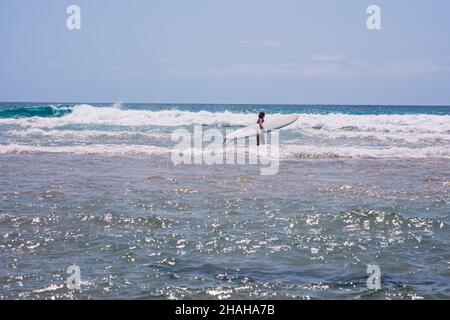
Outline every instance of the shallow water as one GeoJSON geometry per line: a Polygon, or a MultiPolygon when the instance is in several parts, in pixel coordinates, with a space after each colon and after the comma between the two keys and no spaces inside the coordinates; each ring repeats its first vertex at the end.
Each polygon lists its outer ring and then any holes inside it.
{"type": "Polygon", "coordinates": [[[261,176],[259,165],[173,165],[167,152],[172,145],[170,134],[174,127],[189,127],[208,118],[207,127],[240,126],[252,121],[254,115],[222,110],[216,115],[212,106],[189,111],[185,105],[177,111],[126,107],[122,109],[78,106],[66,113],[54,115],[9,115],[0,120],[0,298],[51,299],[103,298],[162,299],[243,299],[291,298],[400,299],[450,299],[450,217],[450,160],[448,155],[450,136],[448,109],[441,107],[427,114],[413,112],[379,115],[369,114],[364,107],[350,115],[336,107],[333,113],[303,113],[299,124],[282,132],[281,139],[287,147],[282,151],[279,173],[273,176],[261,176]],[[77,264],[81,268],[82,291],[70,290],[66,288],[67,266],[77,264]],[[381,290],[369,290],[366,286],[368,264],[377,264],[381,270],[381,290]]]}

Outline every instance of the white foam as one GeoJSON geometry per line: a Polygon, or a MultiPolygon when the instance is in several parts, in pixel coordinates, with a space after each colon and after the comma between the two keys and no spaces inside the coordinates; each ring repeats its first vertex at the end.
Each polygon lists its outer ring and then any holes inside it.
{"type": "Polygon", "coordinates": [[[345,139],[351,139],[368,141],[375,140],[373,141],[394,142],[407,142],[411,143],[426,142],[432,143],[439,142],[450,142],[450,134],[429,132],[416,132],[412,133],[400,132],[387,132],[353,131],[337,131],[306,129],[302,129],[301,133],[306,136],[317,138],[338,140],[345,139]]]}
{"type": "Polygon", "coordinates": [[[416,159],[427,158],[439,158],[450,159],[450,148],[446,147],[428,147],[420,148],[398,147],[383,148],[357,147],[320,146],[314,145],[290,145],[280,147],[280,157],[284,159],[309,158],[412,158],[416,159]]]}
{"type": "MultiPolygon", "coordinates": [[[[419,158],[433,157],[448,158],[450,150],[450,115],[389,115],[301,114],[299,120],[286,128],[294,134],[299,133],[313,138],[317,142],[305,145],[305,138],[296,139],[295,135],[282,143],[283,157],[374,157],[419,158]],[[413,148],[407,148],[402,142],[414,143],[413,148]],[[342,143],[345,138],[354,140],[342,143]],[[327,139],[337,140],[330,143],[327,139]],[[379,141],[384,141],[381,147],[379,141]]],[[[169,139],[170,135],[165,127],[171,127],[195,125],[222,126],[244,126],[255,123],[257,115],[228,112],[210,112],[206,111],[194,112],[175,110],[152,111],[144,110],[123,110],[120,106],[108,107],[95,107],[88,105],[79,105],[74,107],[72,112],[62,117],[46,118],[39,117],[16,119],[0,119],[0,124],[20,125],[25,130],[9,130],[6,134],[15,137],[70,139],[134,138],[138,137],[160,139],[169,139]],[[89,125],[104,125],[119,127],[112,129],[92,130],[89,125]],[[80,130],[62,130],[65,125],[81,125],[80,130]],[[159,126],[149,131],[142,126],[159,126]]],[[[30,145],[15,145],[1,145],[0,153],[58,152],[116,154],[147,153],[152,154],[156,152],[152,147],[127,145],[95,145],[42,147],[30,145]]],[[[268,113],[267,117],[277,116],[268,113]]]]}
{"type": "Polygon", "coordinates": [[[235,126],[246,125],[254,121],[255,115],[238,114],[229,112],[215,113],[205,111],[193,112],[174,110],[153,111],[139,110],[124,110],[114,107],[95,107],[88,105],[79,105],[74,107],[71,113],[59,118],[55,117],[52,118],[38,117],[15,119],[0,119],[0,123],[7,124],[15,124],[23,127],[42,128],[54,128],[69,125],[101,125],[130,126],[134,127],[154,125],[155,126],[170,126],[168,127],[187,125],[235,126]]]}
{"type": "MultiPolygon", "coordinates": [[[[221,112],[212,112],[204,111],[194,112],[175,110],[152,111],[144,110],[126,110],[115,107],[96,107],[88,105],[79,105],[74,107],[72,112],[62,117],[47,118],[43,117],[38,117],[15,119],[0,119],[0,123],[16,125],[33,128],[55,128],[70,125],[105,125],[138,127],[143,126],[169,126],[167,127],[192,125],[225,126],[245,126],[255,123],[257,115],[253,114],[234,113],[229,111],[221,112]]],[[[404,133],[408,134],[419,133],[431,133],[450,134],[450,116],[445,115],[377,115],[317,114],[299,114],[300,119],[286,129],[314,130],[324,132],[344,131],[348,132],[348,128],[353,126],[355,130],[365,132],[404,133]]],[[[280,114],[269,114],[265,117],[276,116],[280,114]]]]}
{"type": "Polygon", "coordinates": [[[41,137],[50,138],[79,139],[88,139],[111,138],[136,138],[140,137],[142,138],[165,139],[170,139],[170,133],[134,131],[116,131],[94,130],[45,130],[38,128],[31,128],[33,129],[19,130],[11,130],[6,132],[7,135],[15,137],[43,138],[41,137]]]}
{"type": "Polygon", "coordinates": [[[88,154],[114,156],[123,155],[164,155],[170,153],[170,149],[165,147],[141,145],[102,145],[98,144],[94,145],[58,146],[40,146],[17,144],[10,144],[6,145],[0,145],[0,154],[22,154],[45,153],[62,153],[79,154],[86,155],[88,154]]]}
{"type": "MultiPolygon", "coordinates": [[[[437,158],[450,159],[450,149],[445,147],[434,147],[414,148],[402,147],[380,148],[358,147],[342,147],[307,145],[281,145],[279,159],[318,158],[409,158],[415,159],[426,158],[437,158]]],[[[60,153],[81,154],[85,155],[90,154],[111,156],[130,155],[169,155],[173,150],[167,147],[140,145],[106,144],[63,146],[42,146],[19,144],[0,145],[0,154],[22,154],[45,153],[60,153]]],[[[257,153],[257,148],[237,148],[237,153],[257,153]]],[[[193,152],[201,152],[201,149],[197,150],[193,149],[193,152]]],[[[178,151],[188,151],[182,149],[178,151]]]]}
{"type": "Polygon", "coordinates": [[[423,114],[413,115],[358,115],[336,114],[319,115],[311,114],[303,114],[295,124],[295,129],[305,129],[321,131],[345,131],[347,132],[356,130],[365,132],[400,133],[435,133],[450,134],[450,116],[445,115],[427,115],[423,114]]]}

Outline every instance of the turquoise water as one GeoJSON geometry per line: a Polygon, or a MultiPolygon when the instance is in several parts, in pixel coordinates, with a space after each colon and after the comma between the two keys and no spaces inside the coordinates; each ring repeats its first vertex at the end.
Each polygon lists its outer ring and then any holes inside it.
{"type": "MultiPolygon", "coordinates": [[[[352,105],[348,106],[342,105],[315,105],[311,106],[305,105],[239,105],[207,104],[125,104],[120,106],[128,109],[156,111],[167,110],[171,109],[176,110],[196,112],[207,110],[213,112],[220,112],[229,111],[241,113],[257,113],[261,110],[267,109],[274,113],[291,114],[289,113],[330,114],[337,113],[359,115],[398,115],[417,114],[446,115],[450,115],[450,106],[360,106],[352,105]]],[[[0,118],[37,117],[52,117],[63,116],[71,112],[71,108],[80,104],[50,104],[28,103],[0,103],[0,118]]],[[[90,104],[99,107],[110,107],[112,104],[90,104]]]]}
{"type": "Polygon", "coordinates": [[[266,105],[98,104],[0,104],[0,294],[0,298],[43,299],[115,298],[160,299],[265,299],[269,298],[306,299],[446,299],[450,298],[450,217],[450,107],[412,106],[288,106],[266,105]],[[280,131],[280,166],[277,175],[261,176],[259,165],[174,165],[169,155],[175,143],[171,138],[172,131],[181,128],[192,130],[194,124],[223,132],[255,123],[258,111],[266,111],[267,119],[278,114],[294,113],[299,115],[299,121],[280,131]],[[77,264],[81,270],[82,292],[66,288],[67,266],[77,264]],[[366,288],[367,264],[378,264],[382,274],[380,291],[366,288]]]}

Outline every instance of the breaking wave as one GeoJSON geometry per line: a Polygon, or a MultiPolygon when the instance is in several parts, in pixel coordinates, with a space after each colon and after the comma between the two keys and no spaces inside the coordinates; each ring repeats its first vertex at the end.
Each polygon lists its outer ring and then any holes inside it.
{"type": "MultiPolygon", "coordinates": [[[[234,113],[229,111],[219,112],[201,111],[197,112],[174,110],[151,111],[147,110],[126,110],[113,107],[96,107],[84,104],[73,107],[70,113],[65,114],[61,117],[43,117],[37,116],[26,118],[0,119],[0,123],[36,128],[55,128],[70,125],[106,125],[135,127],[144,126],[165,126],[169,127],[178,126],[201,125],[224,127],[246,126],[255,122],[256,114],[234,113]]],[[[288,128],[293,129],[304,129],[320,131],[355,131],[405,133],[412,133],[416,132],[450,134],[450,115],[430,115],[426,114],[406,115],[360,115],[338,114],[300,114],[300,119],[288,128]]],[[[275,116],[280,114],[270,114],[269,116],[275,116]]]]}
{"type": "MultiPolygon", "coordinates": [[[[118,155],[141,154],[147,155],[168,154],[173,146],[170,140],[172,131],[177,127],[200,125],[216,128],[240,127],[255,123],[256,114],[226,111],[218,112],[209,111],[155,110],[130,110],[120,106],[102,107],[82,104],[73,106],[18,107],[1,111],[0,124],[6,127],[0,136],[0,154],[45,153],[60,153],[118,155]],[[82,140],[81,145],[73,145],[82,140]]],[[[309,114],[302,113],[296,122],[284,129],[288,134],[281,140],[280,159],[353,158],[450,158],[450,115],[420,114],[346,114],[342,113],[328,114],[309,114]]],[[[280,114],[268,114],[267,118],[275,116],[280,114]]]]}

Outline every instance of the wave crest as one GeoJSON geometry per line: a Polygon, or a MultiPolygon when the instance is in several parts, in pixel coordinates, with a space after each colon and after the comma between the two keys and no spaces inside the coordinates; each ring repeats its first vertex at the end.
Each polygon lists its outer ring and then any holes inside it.
{"type": "MultiPolygon", "coordinates": [[[[103,125],[136,127],[145,126],[165,126],[170,127],[179,126],[202,125],[221,127],[237,127],[252,124],[256,121],[256,114],[233,113],[229,111],[221,112],[200,111],[196,112],[176,110],[169,110],[155,111],[122,109],[115,107],[95,107],[91,105],[83,104],[72,107],[70,113],[66,113],[61,117],[41,117],[37,116],[29,118],[13,119],[0,119],[0,123],[18,125],[23,127],[44,128],[54,128],[69,125],[103,125]]],[[[411,115],[360,115],[338,114],[299,114],[300,119],[287,128],[298,130],[305,130],[309,133],[344,132],[349,133],[361,131],[366,132],[395,133],[431,133],[450,134],[450,115],[429,115],[425,114],[411,115]]],[[[277,116],[281,114],[272,114],[267,117],[277,116]]]]}

